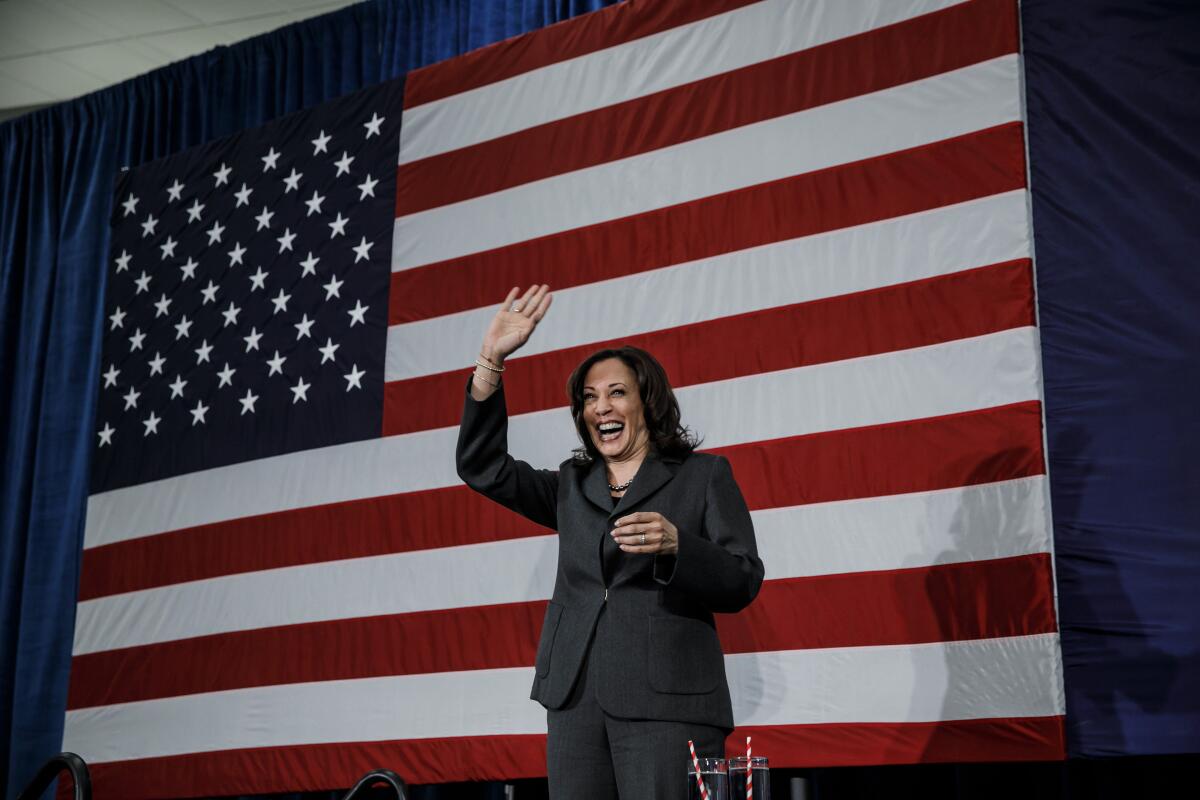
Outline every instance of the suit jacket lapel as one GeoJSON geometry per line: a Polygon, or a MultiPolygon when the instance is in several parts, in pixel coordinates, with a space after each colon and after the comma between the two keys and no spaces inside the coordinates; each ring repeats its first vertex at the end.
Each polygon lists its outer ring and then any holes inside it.
{"type": "Polygon", "coordinates": [[[588,500],[603,510],[606,514],[612,511],[611,495],[607,483],[606,469],[602,460],[596,459],[592,464],[583,481],[583,491],[588,500]]]}
{"type": "MultiPolygon", "coordinates": [[[[657,455],[652,453],[647,455],[633,482],[612,512],[613,515],[620,515],[650,495],[674,477],[678,462],[661,460],[657,455]]],[[[604,487],[607,495],[607,481],[604,481],[604,487]]],[[[603,476],[605,470],[600,470],[603,476]]]]}

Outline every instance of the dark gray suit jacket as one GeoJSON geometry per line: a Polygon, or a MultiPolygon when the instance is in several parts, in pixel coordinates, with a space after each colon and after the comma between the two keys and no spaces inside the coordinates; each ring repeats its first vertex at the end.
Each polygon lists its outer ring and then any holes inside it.
{"type": "Polygon", "coordinates": [[[472,399],[468,391],[457,449],[458,474],[469,486],[495,501],[560,534],[557,576],[542,630],[531,697],[552,710],[564,706],[594,635],[591,658],[598,660],[596,696],[603,710],[618,717],[700,723],[731,729],[734,723],[721,649],[712,612],[735,613],[749,604],[758,592],[765,571],[758,555],[750,516],[726,458],[696,452],[682,461],[648,456],[627,493],[613,509],[603,463],[579,464],[567,459],[558,470],[538,470],[507,453],[507,413],[501,389],[481,403],[472,399]],[[616,568],[606,581],[602,566],[602,546],[616,519],[633,511],[658,511],[679,529],[678,555],[672,557],[619,553],[616,568]]]}

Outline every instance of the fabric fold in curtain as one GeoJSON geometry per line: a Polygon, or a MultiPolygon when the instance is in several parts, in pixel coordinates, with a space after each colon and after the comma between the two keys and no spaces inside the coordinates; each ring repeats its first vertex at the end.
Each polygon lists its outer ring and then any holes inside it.
{"type": "Polygon", "coordinates": [[[254,126],[432,62],[609,4],[613,0],[377,0],[362,3],[164,67],[110,88],[0,125],[0,454],[0,754],[0,783],[12,797],[61,745],[92,438],[113,183],[118,170],[254,126]]]}

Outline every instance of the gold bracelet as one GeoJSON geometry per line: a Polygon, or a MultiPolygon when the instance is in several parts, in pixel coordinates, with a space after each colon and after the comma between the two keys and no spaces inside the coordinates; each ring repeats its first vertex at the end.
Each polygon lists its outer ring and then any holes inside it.
{"type": "Polygon", "coordinates": [[[484,378],[477,372],[473,372],[473,379],[477,379],[489,386],[493,388],[499,388],[500,384],[500,380],[499,379],[494,383],[484,378]]]}
{"type": "MultiPolygon", "coordinates": [[[[485,368],[493,369],[493,367],[487,365],[494,365],[496,362],[481,353],[479,357],[483,359],[488,364],[484,364],[485,368]]],[[[495,366],[494,371],[504,371],[504,368],[502,364],[495,366]]]]}
{"type": "Polygon", "coordinates": [[[498,368],[491,366],[482,362],[478,359],[475,360],[475,365],[496,373],[502,373],[506,369],[502,366],[498,368]]]}

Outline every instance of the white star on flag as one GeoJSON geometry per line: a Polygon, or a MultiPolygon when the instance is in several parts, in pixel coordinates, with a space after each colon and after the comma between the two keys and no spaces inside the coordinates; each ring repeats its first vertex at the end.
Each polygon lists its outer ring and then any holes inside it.
{"type": "Polygon", "coordinates": [[[183,379],[181,375],[177,375],[175,381],[168,385],[171,390],[171,398],[182,397],[183,394],[183,390],[187,383],[187,381],[183,379]]]}
{"type": "Polygon", "coordinates": [[[140,225],[143,229],[143,239],[147,236],[152,235],[155,231],[157,223],[157,219],[151,215],[140,225]]]}
{"type": "Polygon", "coordinates": [[[285,193],[298,190],[299,182],[303,175],[293,168],[290,175],[283,180],[286,186],[285,193]]]}
{"type": "Polygon", "coordinates": [[[143,423],[145,427],[144,436],[148,436],[152,433],[157,433],[157,427],[161,419],[152,411],[150,415],[143,423]]]}
{"type": "Polygon", "coordinates": [[[229,306],[225,311],[221,312],[225,319],[223,327],[236,324],[238,313],[239,315],[241,309],[231,302],[229,306]]]}
{"type": "Polygon", "coordinates": [[[344,218],[339,211],[334,221],[328,223],[331,228],[331,239],[345,233],[345,227],[349,220],[348,218],[344,218]]]}
{"type": "Polygon", "coordinates": [[[297,336],[297,340],[302,338],[311,337],[310,330],[315,321],[316,320],[309,320],[306,313],[304,314],[301,321],[293,326],[298,330],[297,336]]]}
{"type": "Polygon", "coordinates": [[[172,237],[168,236],[167,240],[163,242],[160,246],[163,258],[174,257],[174,252],[177,245],[178,244],[172,237]]]}
{"type": "Polygon", "coordinates": [[[128,270],[131,257],[127,250],[123,250],[121,255],[115,259],[116,268],[116,272],[122,272],[128,270]]]}
{"type": "Polygon", "coordinates": [[[231,267],[235,264],[243,265],[243,257],[247,250],[247,249],[239,243],[235,243],[235,247],[228,252],[231,267]]]}
{"type": "Polygon", "coordinates": [[[260,265],[256,272],[249,277],[252,284],[252,289],[263,289],[264,287],[265,277],[268,275],[262,269],[260,265]]]}
{"type": "Polygon", "coordinates": [[[115,431],[106,421],[104,428],[98,431],[99,437],[100,437],[99,446],[111,445],[112,441],[112,437],[115,431]]]}
{"type": "Polygon", "coordinates": [[[267,155],[260,158],[264,163],[263,172],[276,168],[276,164],[281,154],[271,147],[267,155]]]}
{"type": "Polygon", "coordinates": [[[214,282],[210,280],[207,287],[200,290],[203,297],[202,305],[206,305],[211,302],[215,302],[215,299],[218,287],[214,282]]]}
{"type": "Polygon", "coordinates": [[[256,230],[262,230],[265,228],[269,228],[271,219],[274,215],[274,212],[269,211],[266,206],[264,206],[261,214],[254,218],[258,221],[258,226],[256,230]]]}
{"type": "Polygon", "coordinates": [[[306,259],[300,262],[302,269],[302,277],[308,275],[315,275],[315,271],[316,266],[319,262],[319,258],[313,256],[310,250],[307,255],[306,259]]]}
{"type": "Polygon", "coordinates": [[[350,373],[343,376],[347,381],[348,384],[346,390],[348,392],[353,388],[362,388],[360,381],[365,374],[365,371],[357,369],[357,364],[354,364],[350,373]]]}
{"type": "Polygon", "coordinates": [[[326,344],[318,349],[322,356],[321,364],[334,360],[336,351],[341,345],[333,343],[331,338],[327,338],[326,344]]]}
{"type": "Polygon", "coordinates": [[[176,341],[189,335],[191,326],[193,323],[184,315],[176,325],[174,326],[176,331],[176,341]]]}
{"type": "Polygon", "coordinates": [[[335,162],[334,162],[337,167],[336,177],[349,173],[350,165],[354,159],[344,150],[342,158],[335,162]]]}
{"type": "Polygon", "coordinates": [[[287,304],[290,299],[291,295],[286,294],[281,287],[278,295],[270,300],[275,306],[275,310],[271,313],[275,314],[286,311],[287,304]]]}
{"type": "Polygon", "coordinates": [[[364,126],[367,130],[365,138],[370,138],[375,135],[380,135],[381,131],[380,128],[385,119],[384,117],[380,117],[378,114],[373,112],[372,119],[364,124],[364,126]]]}
{"type": "Polygon", "coordinates": [[[290,228],[285,228],[285,232],[282,236],[277,238],[279,245],[279,253],[281,253],[285,250],[291,251],[293,248],[293,242],[297,235],[291,232],[290,233],[290,228]]]}
{"type": "Polygon", "coordinates": [[[198,400],[196,406],[189,411],[193,417],[192,425],[201,424],[206,423],[205,416],[210,407],[203,404],[202,400],[198,400]]]}
{"type": "Polygon", "coordinates": [[[247,354],[251,350],[259,350],[259,341],[262,337],[263,334],[257,332],[256,327],[252,327],[250,334],[243,338],[246,343],[246,350],[247,354]]]}
{"type": "Polygon", "coordinates": [[[139,200],[136,196],[131,195],[121,204],[124,210],[124,216],[128,216],[134,212],[139,200]]]}
{"type": "Polygon", "coordinates": [[[231,170],[224,162],[221,166],[213,175],[216,180],[215,186],[220,186],[228,183],[228,180],[231,170]]]}
{"type": "Polygon", "coordinates": [[[248,388],[246,394],[246,395],[238,400],[242,405],[242,409],[241,414],[254,413],[255,409],[255,404],[258,398],[258,396],[254,394],[248,388]]]}
{"type": "Polygon", "coordinates": [[[104,388],[114,387],[116,384],[116,380],[120,372],[114,365],[110,365],[109,369],[102,375],[105,381],[104,388]]]}
{"type": "Polygon", "coordinates": [[[172,185],[167,190],[170,201],[177,201],[181,199],[181,195],[184,185],[177,178],[172,185]]]}
{"type": "Polygon", "coordinates": [[[235,207],[240,207],[249,203],[249,197],[253,190],[244,182],[240,190],[235,193],[236,202],[235,207]]]}
{"type": "Polygon", "coordinates": [[[209,241],[208,243],[210,246],[215,243],[220,242],[223,233],[225,229],[219,222],[215,222],[208,232],[209,241]]]}
{"type": "Polygon", "coordinates": [[[309,208],[306,216],[310,216],[315,213],[320,213],[322,204],[325,198],[315,191],[309,200],[305,201],[305,205],[309,208]]]}
{"type": "Polygon", "coordinates": [[[144,339],[146,338],[146,334],[141,332],[139,327],[130,337],[130,346],[131,352],[142,349],[144,339]]]}
{"type": "Polygon", "coordinates": [[[360,201],[364,199],[368,196],[374,197],[374,187],[378,184],[378,180],[372,178],[368,175],[366,180],[357,186],[361,193],[360,196],[360,201]]]}
{"type": "Polygon", "coordinates": [[[116,328],[123,327],[123,323],[124,319],[127,314],[118,307],[113,311],[115,312],[108,317],[111,323],[110,330],[115,330],[116,328]]]}
{"type": "Polygon", "coordinates": [[[165,359],[160,352],[156,351],[154,360],[153,358],[148,362],[150,369],[150,375],[162,374],[163,370],[163,366],[165,363],[165,359]]]}
{"type": "Polygon", "coordinates": [[[311,384],[305,382],[301,376],[298,381],[297,385],[290,388],[294,395],[293,404],[301,400],[307,401],[306,393],[311,384]]]}
{"type": "Polygon", "coordinates": [[[195,271],[200,264],[190,257],[185,264],[181,265],[181,269],[183,273],[183,279],[187,279],[194,278],[195,271]]]}
{"type": "Polygon", "coordinates": [[[123,397],[125,404],[125,410],[129,410],[137,407],[137,401],[140,396],[140,392],[136,391],[131,385],[128,392],[123,397]]]}
{"type": "Polygon", "coordinates": [[[210,362],[210,354],[213,349],[213,346],[208,344],[206,339],[203,339],[200,347],[195,349],[197,356],[197,365],[203,362],[210,362]]]}
{"type": "Polygon", "coordinates": [[[286,360],[286,357],[279,354],[278,350],[275,350],[273,358],[267,360],[266,362],[269,367],[268,377],[277,374],[282,374],[282,368],[283,364],[286,360]]]}
{"type": "Polygon", "coordinates": [[[219,379],[219,383],[217,388],[221,388],[225,386],[231,386],[232,382],[232,378],[236,371],[235,369],[229,366],[228,362],[226,362],[223,369],[217,373],[219,379]]]}
{"type": "Polygon", "coordinates": [[[135,293],[140,294],[147,291],[152,278],[143,270],[140,276],[134,282],[137,288],[135,293]]]}
{"type": "Polygon", "coordinates": [[[169,314],[169,307],[172,301],[164,292],[160,297],[160,299],[153,304],[156,310],[155,318],[169,314]]]}
{"type": "Polygon", "coordinates": [[[350,315],[351,319],[350,327],[352,327],[357,323],[361,323],[365,324],[365,314],[369,307],[362,305],[361,300],[358,300],[354,309],[347,311],[350,315]]]}
{"type": "Polygon", "coordinates": [[[369,251],[373,244],[373,243],[366,241],[365,236],[361,238],[360,244],[352,248],[356,255],[355,259],[355,263],[357,263],[361,260],[369,260],[369,251]]]}
{"type": "Polygon", "coordinates": [[[196,222],[200,220],[201,213],[205,206],[200,203],[198,199],[194,199],[193,204],[186,209],[189,218],[189,222],[196,222]]]}
{"type": "Polygon", "coordinates": [[[314,156],[323,152],[328,153],[327,146],[332,137],[328,135],[322,129],[319,136],[311,141],[314,146],[314,156]]]}
{"type": "Polygon", "coordinates": [[[329,282],[323,285],[323,287],[326,291],[326,300],[328,300],[335,296],[340,298],[340,288],[345,282],[337,279],[336,276],[332,276],[329,282]]]}

